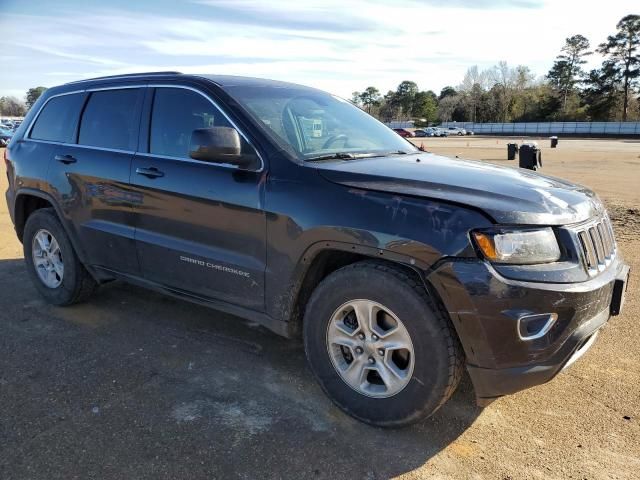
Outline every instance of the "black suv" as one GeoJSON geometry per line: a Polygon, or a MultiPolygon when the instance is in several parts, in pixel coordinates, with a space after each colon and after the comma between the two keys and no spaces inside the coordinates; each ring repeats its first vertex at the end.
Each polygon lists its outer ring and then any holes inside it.
{"type": "Polygon", "coordinates": [[[118,278],[253,320],[284,336],[302,334],[309,363],[325,393],[344,411],[365,422],[387,426],[403,425],[432,414],[452,395],[466,366],[480,403],[548,381],[587,350],[604,324],[621,309],[629,269],[620,258],[608,216],[597,196],[586,188],[531,172],[427,154],[345,100],[309,87],[260,79],[161,72],[92,79],[51,88],[36,103],[4,152],[10,186],[6,196],[29,272],[39,292],[52,304],[67,305],[86,299],[98,285],[118,278]]]}

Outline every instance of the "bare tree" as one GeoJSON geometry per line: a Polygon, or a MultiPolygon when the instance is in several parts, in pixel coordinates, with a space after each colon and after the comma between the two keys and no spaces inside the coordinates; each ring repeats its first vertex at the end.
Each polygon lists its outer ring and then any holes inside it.
{"type": "Polygon", "coordinates": [[[467,109],[471,114],[471,121],[475,122],[477,118],[477,110],[481,100],[481,97],[488,87],[489,83],[489,75],[487,71],[479,71],[479,70],[476,64],[468,69],[464,76],[463,81],[458,87],[458,91],[462,93],[467,105],[467,109]]]}
{"type": "Polygon", "coordinates": [[[439,119],[443,122],[447,122],[452,120],[453,114],[459,102],[459,95],[448,95],[441,99],[440,100],[438,106],[438,115],[439,119]]]}
{"type": "Polygon", "coordinates": [[[516,75],[515,71],[508,66],[507,62],[501,60],[490,72],[490,79],[493,85],[493,88],[499,93],[500,115],[502,123],[508,121],[508,115],[513,98],[516,75]]]}
{"type": "Polygon", "coordinates": [[[15,97],[9,96],[0,97],[0,114],[8,116],[24,116],[26,112],[26,108],[24,103],[15,97]]]}

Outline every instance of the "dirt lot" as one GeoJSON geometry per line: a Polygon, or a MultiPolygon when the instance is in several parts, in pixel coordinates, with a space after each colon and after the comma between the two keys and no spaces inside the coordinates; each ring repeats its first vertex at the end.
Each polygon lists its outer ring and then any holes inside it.
{"type": "MultiPolygon", "coordinates": [[[[468,379],[449,403],[430,420],[408,429],[391,431],[372,428],[346,417],[329,402],[312,379],[299,344],[285,340],[236,318],[116,282],[102,289],[90,303],[65,309],[44,305],[29,282],[22,261],[21,247],[14,235],[3,200],[0,206],[0,479],[39,478],[386,478],[403,475],[407,478],[497,479],[546,478],[637,478],[640,471],[640,296],[637,274],[640,270],[640,143],[629,141],[561,140],[558,150],[551,150],[542,141],[544,173],[574,180],[594,188],[609,205],[622,251],[636,273],[630,284],[625,313],[611,321],[587,356],[550,383],[497,401],[483,410],[475,407],[468,379]]],[[[461,138],[417,140],[430,151],[506,164],[506,139],[461,138]]],[[[0,172],[0,191],[7,189],[5,171],[0,172]]]]}

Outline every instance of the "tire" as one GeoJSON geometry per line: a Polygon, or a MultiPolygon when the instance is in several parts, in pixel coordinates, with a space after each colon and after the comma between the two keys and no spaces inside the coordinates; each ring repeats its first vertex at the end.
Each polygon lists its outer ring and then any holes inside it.
{"type": "MultiPolygon", "coordinates": [[[[414,423],[431,415],[450,398],[462,377],[464,356],[460,344],[446,313],[429,295],[422,284],[399,268],[375,261],[363,261],[341,268],[324,279],[314,291],[306,307],[303,332],[306,356],[312,371],[326,394],[343,411],[357,419],[372,425],[386,427],[399,427],[414,423]],[[412,351],[409,355],[403,350],[405,360],[413,358],[412,367],[405,362],[405,370],[395,369],[405,373],[404,386],[398,391],[388,388],[386,381],[380,387],[378,370],[371,374],[370,368],[386,369],[392,349],[383,353],[368,339],[357,344],[365,352],[358,354],[357,347],[345,347],[349,352],[346,356],[342,346],[334,344],[333,332],[337,331],[339,343],[344,330],[336,330],[335,324],[346,325],[351,312],[344,316],[352,304],[359,325],[348,331],[358,332],[360,320],[355,311],[363,304],[358,302],[369,302],[384,310],[382,319],[396,318],[399,322],[391,321],[391,332],[398,332],[398,325],[403,326],[410,339],[412,351]],[[364,387],[350,385],[339,369],[348,372],[362,357],[357,355],[370,355],[364,367],[364,387]],[[375,352],[384,356],[376,357],[375,352]],[[353,360],[348,362],[349,354],[353,360]],[[371,365],[372,356],[375,364],[371,365]]],[[[378,327],[378,320],[374,320],[374,329],[378,327]]],[[[397,377],[390,376],[394,381],[398,383],[397,377]]]]}
{"type": "Polygon", "coordinates": [[[93,293],[97,286],[95,281],[79,260],[65,231],[52,208],[38,209],[28,217],[24,230],[23,243],[24,256],[28,272],[35,287],[48,303],[60,306],[66,306],[84,301],[93,293]],[[34,250],[42,249],[36,238],[39,234],[55,239],[59,248],[59,257],[56,252],[50,258],[56,257],[56,265],[62,264],[62,276],[58,275],[58,270],[52,271],[52,281],[47,285],[38,271],[44,269],[36,267],[36,263],[43,259],[34,250]]]}

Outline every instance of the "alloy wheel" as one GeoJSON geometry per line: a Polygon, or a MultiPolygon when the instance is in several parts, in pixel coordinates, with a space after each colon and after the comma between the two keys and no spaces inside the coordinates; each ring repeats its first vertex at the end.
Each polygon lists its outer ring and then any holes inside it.
{"type": "Polygon", "coordinates": [[[369,397],[386,398],[395,395],[405,388],[412,376],[414,365],[414,349],[409,332],[397,316],[388,308],[372,300],[358,299],[347,302],[338,308],[331,317],[327,330],[327,347],[333,366],[346,384],[358,392],[369,397]]]}
{"type": "Polygon", "coordinates": [[[32,253],[33,263],[39,278],[45,286],[53,289],[59,287],[63,280],[64,272],[64,265],[60,248],[59,243],[51,233],[44,229],[39,229],[33,237],[32,246],[32,253]]]}

